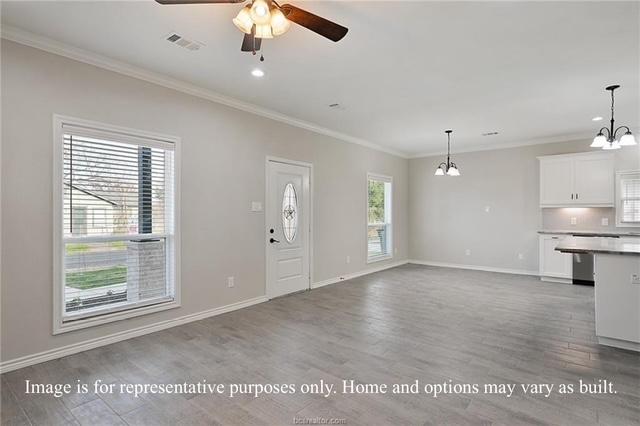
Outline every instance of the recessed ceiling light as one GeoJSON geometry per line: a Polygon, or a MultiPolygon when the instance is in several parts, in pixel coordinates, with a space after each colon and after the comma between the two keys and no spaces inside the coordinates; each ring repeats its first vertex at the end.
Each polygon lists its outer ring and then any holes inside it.
{"type": "Polygon", "coordinates": [[[252,69],[251,73],[254,77],[258,77],[259,78],[264,76],[265,74],[263,70],[257,68],[253,70],[252,69]]]}
{"type": "Polygon", "coordinates": [[[599,121],[600,121],[604,118],[600,116],[597,116],[593,118],[592,117],[592,121],[596,122],[599,121]]]}

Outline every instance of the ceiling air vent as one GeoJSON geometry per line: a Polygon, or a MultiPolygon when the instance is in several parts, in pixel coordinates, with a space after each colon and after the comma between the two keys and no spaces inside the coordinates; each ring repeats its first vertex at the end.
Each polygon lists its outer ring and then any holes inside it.
{"type": "Polygon", "coordinates": [[[499,132],[495,131],[490,132],[482,133],[482,136],[494,136],[499,134],[499,132]]]}
{"type": "Polygon", "coordinates": [[[167,41],[176,45],[192,51],[198,50],[205,45],[196,41],[190,40],[176,33],[171,33],[165,37],[167,41]]]}

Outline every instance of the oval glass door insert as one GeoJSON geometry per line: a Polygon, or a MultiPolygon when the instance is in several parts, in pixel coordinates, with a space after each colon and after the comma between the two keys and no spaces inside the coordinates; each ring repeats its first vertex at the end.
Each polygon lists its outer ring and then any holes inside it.
{"type": "Polygon", "coordinates": [[[288,243],[292,243],[296,237],[298,222],[298,203],[296,191],[294,186],[292,183],[288,183],[285,187],[283,195],[282,208],[282,224],[284,237],[288,243]]]}

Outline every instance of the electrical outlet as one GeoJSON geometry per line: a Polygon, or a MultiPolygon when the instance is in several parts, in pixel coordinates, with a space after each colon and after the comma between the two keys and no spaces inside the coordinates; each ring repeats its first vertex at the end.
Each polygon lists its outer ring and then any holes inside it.
{"type": "Polygon", "coordinates": [[[262,207],[262,203],[259,201],[252,201],[251,206],[251,211],[254,212],[261,212],[263,208],[262,207]]]}
{"type": "Polygon", "coordinates": [[[465,251],[465,255],[468,256],[472,255],[471,254],[471,250],[470,249],[466,249],[465,251]]]}
{"type": "Polygon", "coordinates": [[[489,213],[490,211],[490,206],[485,206],[484,210],[485,210],[486,213],[489,213]]]}
{"type": "Polygon", "coordinates": [[[233,288],[235,285],[235,280],[233,276],[227,278],[227,283],[229,288],[233,288]]]}
{"type": "Polygon", "coordinates": [[[632,274],[631,277],[631,284],[638,285],[640,285],[640,274],[632,274]]]}
{"type": "Polygon", "coordinates": [[[349,264],[350,264],[351,261],[350,256],[346,256],[346,263],[349,264]]]}
{"type": "Polygon", "coordinates": [[[601,219],[601,225],[604,226],[609,226],[609,219],[605,217],[601,219]]]}
{"type": "Polygon", "coordinates": [[[577,225],[577,217],[571,217],[570,220],[570,224],[573,225],[577,225]]]}
{"type": "Polygon", "coordinates": [[[518,259],[521,260],[525,259],[524,258],[524,257],[523,253],[519,253],[518,255],[518,259]]]}

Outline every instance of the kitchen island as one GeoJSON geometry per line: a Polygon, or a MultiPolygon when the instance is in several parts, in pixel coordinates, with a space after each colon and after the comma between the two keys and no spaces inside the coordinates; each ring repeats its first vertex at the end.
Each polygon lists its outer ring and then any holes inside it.
{"type": "Polygon", "coordinates": [[[622,348],[636,351],[640,351],[640,242],[636,239],[614,238],[599,238],[569,237],[558,244],[555,250],[565,253],[592,253],[594,257],[595,309],[596,335],[600,344],[622,348]]]}

